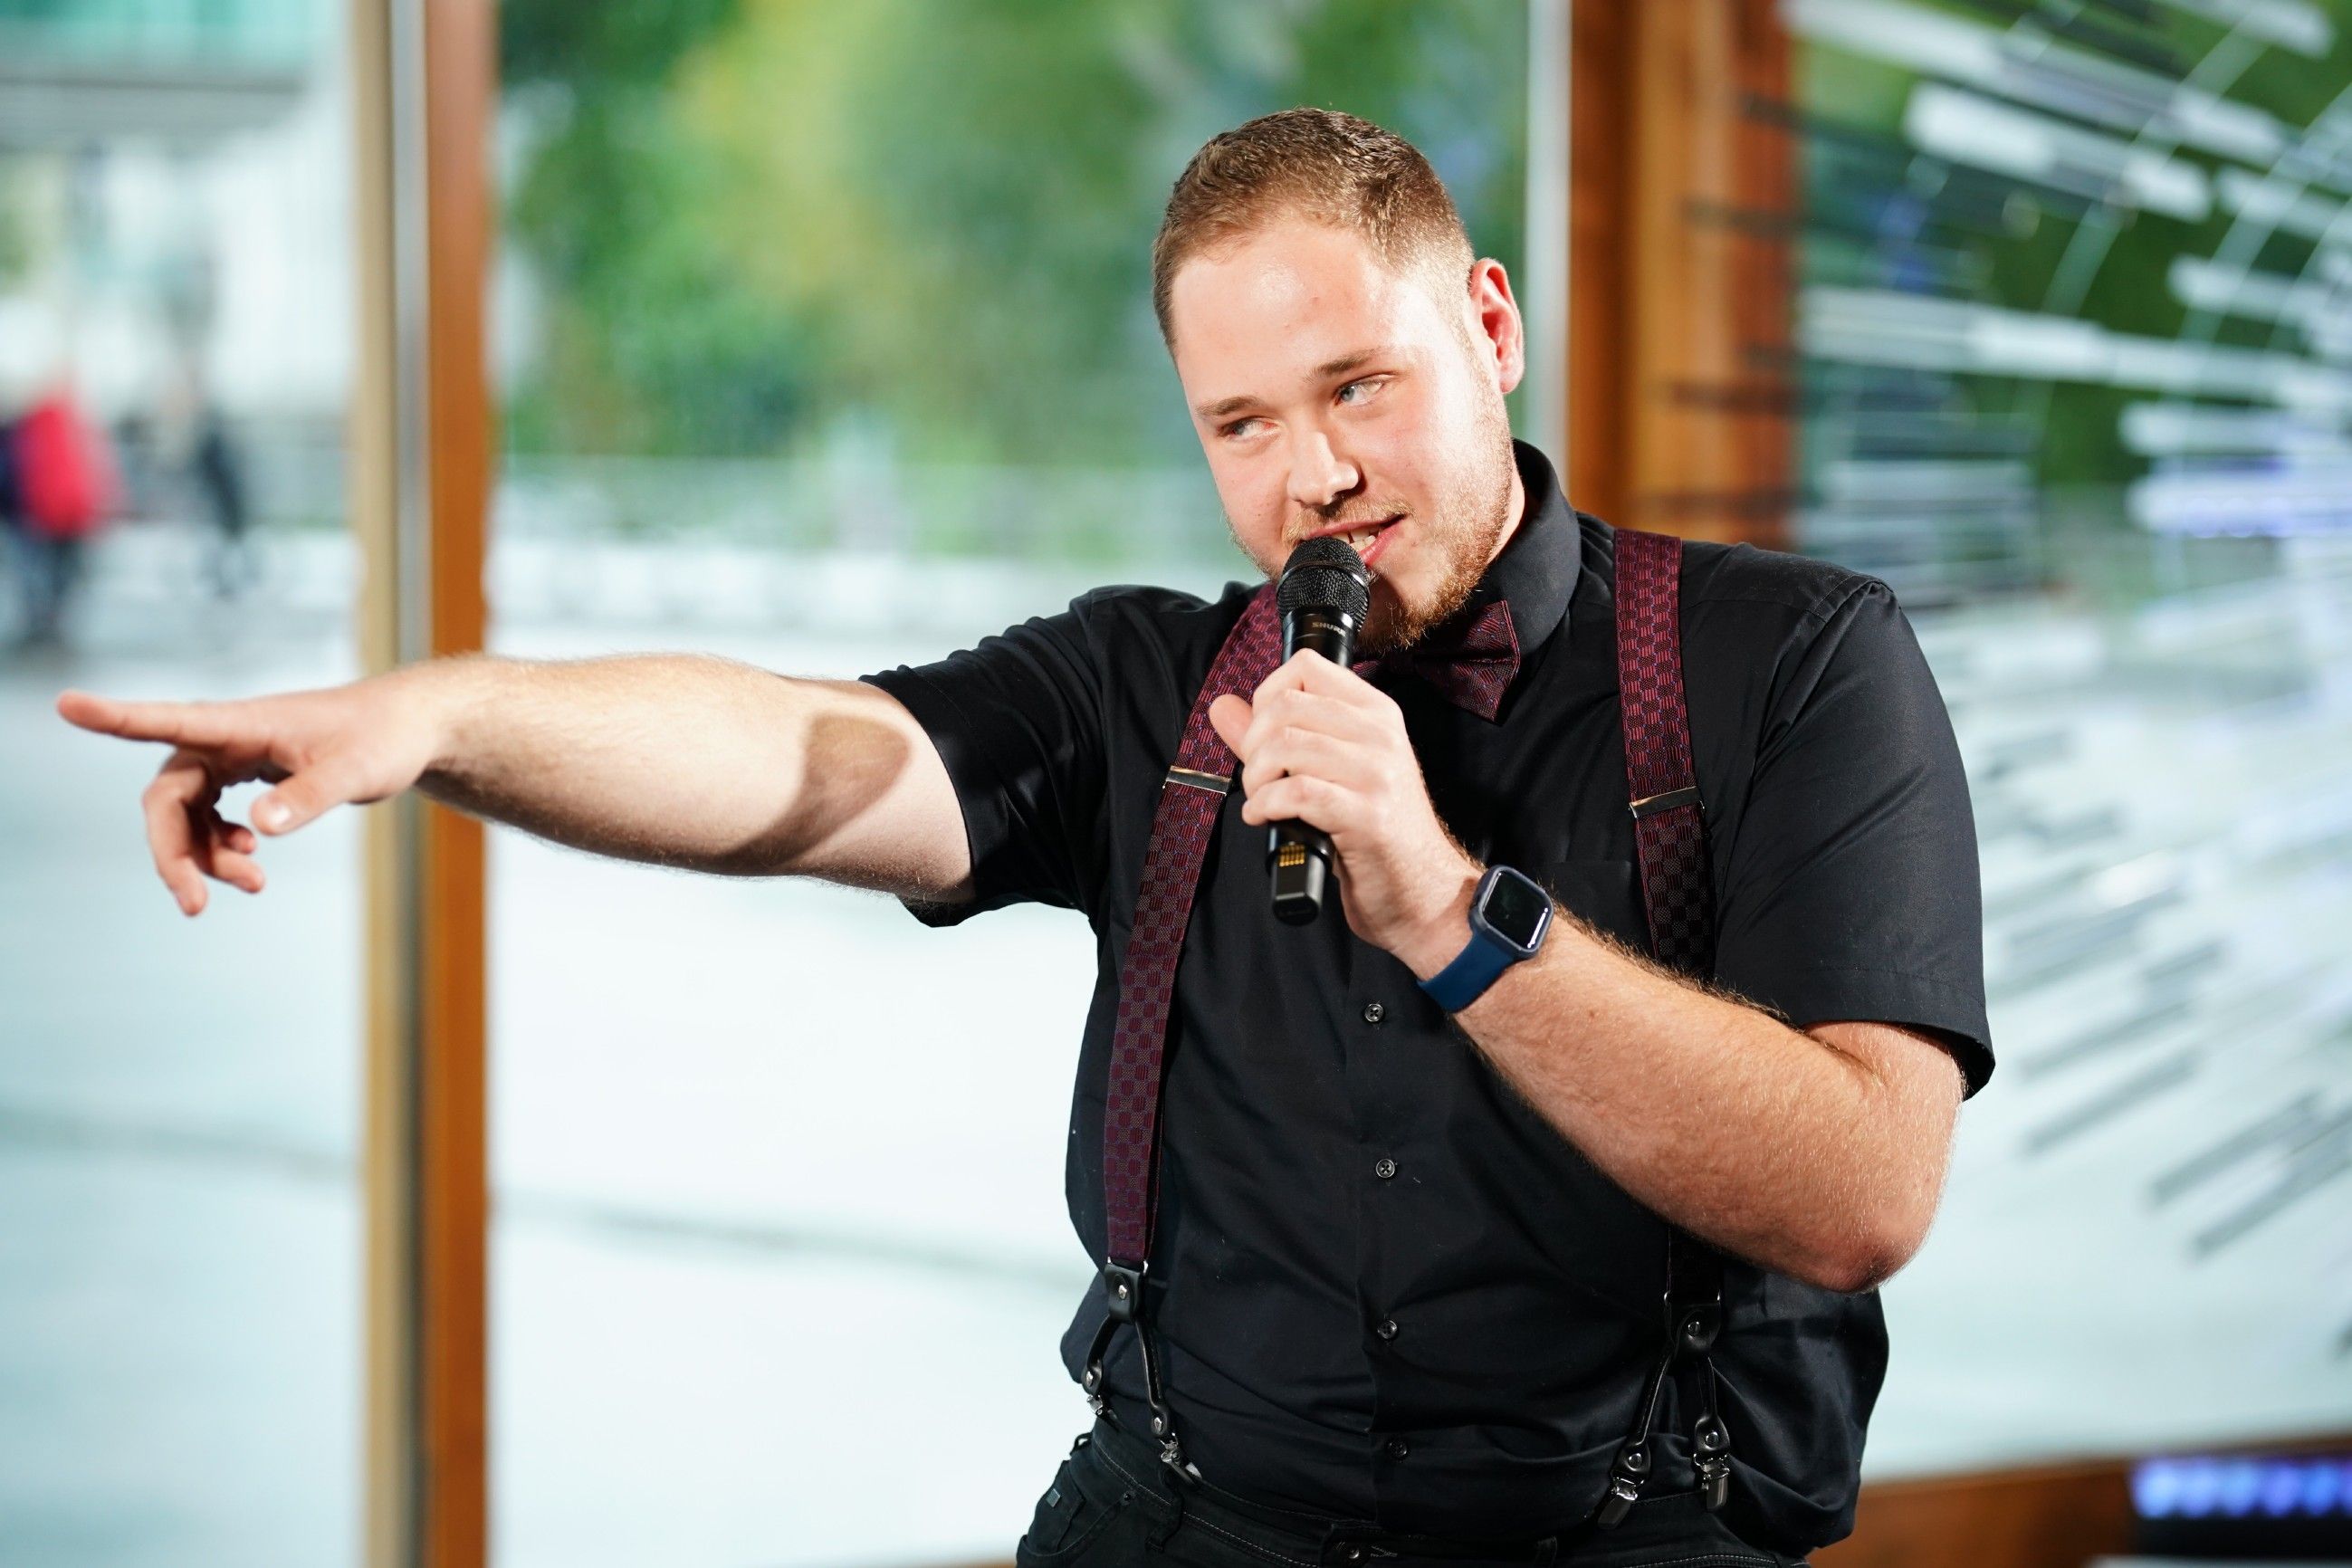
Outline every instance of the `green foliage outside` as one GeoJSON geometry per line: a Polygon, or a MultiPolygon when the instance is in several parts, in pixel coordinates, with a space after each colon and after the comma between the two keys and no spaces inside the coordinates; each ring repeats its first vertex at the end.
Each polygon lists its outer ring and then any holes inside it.
{"type": "Polygon", "coordinates": [[[1198,462],[1197,448],[1149,308],[1149,249],[1168,186],[1195,147],[1216,131],[1279,107],[1316,102],[1361,114],[1414,139],[1449,183],[1479,249],[1519,272],[1526,110],[1526,15],[1518,0],[506,0],[501,61],[520,165],[509,172],[508,241],[527,261],[539,303],[536,359],[508,401],[508,441],[519,452],[766,456],[811,452],[842,426],[878,430],[903,461],[1111,468],[1198,462]]]}
{"type": "MultiPolygon", "coordinates": [[[[2152,211],[2097,210],[2077,221],[2032,198],[2030,188],[2019,188],[2005,234],[1970,238],[1985,264],[1982,280],[1956,296],[2011,310],[2084,320],[2118,333],[2293,353],[2307,352],[2296,329],[2264,317],[2191,311],[2172,292],[2168,270],[2178,256],[2212,258],[2250,237],[2238,216],[2219,201],[2206,219],[2192,224],[2152,211]],[[2084,268],[2070,285],[2069,267],[2084,268]]],[[[2180,72],[2211,93],[2263,109],[2300,136],[2329,112],[2352,116],[2352,0],[2311,0],[2334,24],[2335,44],[2324,59],[2277,47],[2249,50],[2242,68],[2229,68],[2236,53],[2220,53],[2228,27],[2171,5],[2147,7],[2147,26],[2130,35],[2169,50],[2180,72]]],[[[2155,395],[2154,389],[2084,382],[1975,376],[1960,378],[1968,407],[1978,416],[2011,419],[2028,434],[2040,488],[2115,487],[2139,476],[2147,465],[2122,443],[2119,424],[2126,405],[2155,395]]],[[[1837,124],[1897,136],[1914,74],[1828,47],[1810,45],[1800,51],[1799,96],[1807,110],[1837,124]]],[[[2241,259],[2265,272],[2318,278],[2316,242],[2289,232],[2272,232],[2241,259]]],[[[2191,146],[2177,146],[2161,124],[2144,130],[2142,146],[2213,174],[2225,162],[2191,146]]],[[[1807,262],[1814,276],[1854,260],[1849,241],[1815,239],[1807,262]]],[[[1945,0],[1923,1],[1956,16],[1985,24],[1985,8],[1945,0]]],[[[1937,161],[1923,155],[1911,160],[1908,175],[1933,184],[1937,161]]],[[[1810,174],[1816,205],[1831,195],[1819,161],[1810,174]]],[[[2114,25],[2091,6],[2086,21],[2114,25]]],[[[2047,7],[2057,17],[2084,7],[2047,7]]],[[[2347,166],[2340,142],[2335,167],[2347,166]]],[[[2344,198],[2323,184],[2328,200],[2344,198]]]]}

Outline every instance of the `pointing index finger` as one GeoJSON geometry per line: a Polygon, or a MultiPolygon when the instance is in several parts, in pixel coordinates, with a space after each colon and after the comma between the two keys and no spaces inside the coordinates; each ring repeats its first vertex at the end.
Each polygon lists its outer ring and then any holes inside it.
{"type": "Polygon", "coordinates": [[[60,694],[56,704],[59,715],[80,728],[129,739],[152,740],[201,747],[224,745],[236,739],[236,728],[225,704],[200,702],[126,702],[70,689],[60,694]]]}

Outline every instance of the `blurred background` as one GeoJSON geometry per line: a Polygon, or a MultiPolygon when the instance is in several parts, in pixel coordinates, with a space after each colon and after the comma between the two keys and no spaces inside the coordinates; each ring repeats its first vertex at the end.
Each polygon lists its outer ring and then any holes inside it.
{"type": "MultiPolygon", "coordinates": [[[[81,735],[53,713],[60,689],[190,700],[330,685],[366,673],[371,477],[376,385],[455,341],[481,369],[481,641],[517,657],[694,648],[824,678],[932,658],[1105,582],[1157,582],[1208,594],[1253,570],[1229,539],[1150,311],[1148,251],[1170,180],[1215,130],[1295,102],[1345,108],[1412,138],[1517,287],[1534,343],[1514,423],[1563,462],[1571,500],[1613,521],[1821,554],[1885,577],[1919,630],[1962,741],[1983,857],[1989,994],[2001,1071],[1963,1113],[1946,1205],[1926,1251],[1883,1289],[1894,1360],[1871,1429],[1858,1532],[1824,1559],[2076,1564],[2127,1552],[2252,1556],[2284,1529],[2352,1561],[2352,0],[469,0],[486,68],[452,77],[411,0],[0,0],[0,1564],[347,1564],[370,1556],[369,1043],[377,1020],[367,812],[340,812],[266,852],[269,888],[182,918],[148,864],[138,801],[163,752],[81,735]],[[451,338],[439,186],[453,135],[480,168],[479,265],[451,338]],[[431,154],[371,184],[372,105],[431,154]]],[[[1083,921],[1034,908],[933,933],[873,894],[625,866],[493,831],[478,881],[488,1164],[487,1556],[505,1565],[1003,1563],[1087,1410],[1055,1348],[1090,1274],[1060,1190],[1067,1102],[1093,955],[1083,921]]],[[[455,541],[438,489],[393,506],[406,537],[455,541]]]]}

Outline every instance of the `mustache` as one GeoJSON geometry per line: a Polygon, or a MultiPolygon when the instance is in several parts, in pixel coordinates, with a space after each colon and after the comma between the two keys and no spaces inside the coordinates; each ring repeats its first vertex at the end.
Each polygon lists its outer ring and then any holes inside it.
{"type": "Polygon", "coordinates": [[[1294,547],[1309,538],[1327,533],[1352,531],[1358,528],[1393,521],[1403,521],[1413,514],[1409,507],[1391,503],[1375,508],[1360,508],[1349,512],[1318,513],[1303,525],[1302,530],[1292,542],[1294,547]]]}

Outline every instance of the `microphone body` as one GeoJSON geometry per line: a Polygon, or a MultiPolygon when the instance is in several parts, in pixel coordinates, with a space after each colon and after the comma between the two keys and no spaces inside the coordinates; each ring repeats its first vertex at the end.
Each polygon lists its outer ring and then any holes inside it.
{"type": "MultiPolygon", "coordinates": [[[[1286,661],[1302,648],[1310,648],[1344,668],[1353,663],[1355,640],[1370,610],[1370,574],[1354,550],[1333,536],[1308,541],[1292,552],[1277,588],[1286,661]]],[[[1332,848],[1328,834],[1301,820],[1291,819],[1269,824],[1268,859],[1273,912],[1285,923],[1303,926],[1319,916],[1330,870],[1332,848]]]]}

